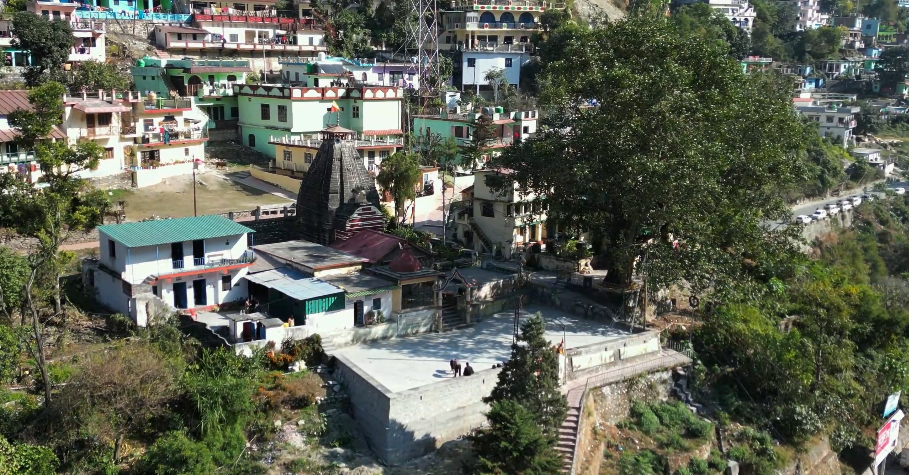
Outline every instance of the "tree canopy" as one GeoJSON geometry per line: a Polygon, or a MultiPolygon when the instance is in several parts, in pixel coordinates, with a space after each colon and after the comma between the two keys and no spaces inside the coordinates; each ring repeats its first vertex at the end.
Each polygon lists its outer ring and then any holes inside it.
{"type": "Polygon", "coordinates": [[[512,171],[500,183],[516,182],[521,193],[533,193],[548,206],[548,217],[565,228],[589,231],[605,255],[605,264],[615,282],[629,282],[637,260],[649,280],[659,288],[684,280],[695,288],[720,288],[740,280],[743,263],[793,252],[786,231],[764,227],[763,221],[788,219],[789,211],[781,198],[781,191],[806,173],[801,158],[809,133],[791,107],[790,86],[767,75],[745,75],[723,47],[712,41],[684,36],[666,23],[632,19],[588,30],[569,30],[571,41],[560,41],[561,29],[552,35],[565,49],[559,57],[544,65],[542,103],[553,110],[536,136],[505,149],[495,164],[512,171]],[[597,100],[597,106],[588,107],[588,100],[597,100]]]}
{"type": "Polygon", "coordinates": [[[69,23],[63,20],[51,20],[31,12],[20,12],[15,14],[12,24],[13,46],[30,52],[31,64],[26,71],[25,78],[28,86],[33,87],[47,80],[59,80],[62,75],[62,66],[67,60],[74,43],[73,33],[69,23]]]}
{"type": "Polygon", "coordinates": [[[93,61],[87,61],[80,64],[76,71],[70,86],[71,91],[95,91],[99,90],[112,91],[112,90],[123,91],[128,89],[130,85],[130,80],[118,71],[115,64],[93,61]]]}
{"type": "Polygon", "coordinates": [[[395,204],[395,213],[396,221],[404,220],[403,212],[407,202],[413,200],[416,196],[416,189],[422,176],[418,157],[414,154],[399,152],[384,159],[380,165],[380,170],[376,178],[376,182],[382,189],[390,194],[395,204]]]}

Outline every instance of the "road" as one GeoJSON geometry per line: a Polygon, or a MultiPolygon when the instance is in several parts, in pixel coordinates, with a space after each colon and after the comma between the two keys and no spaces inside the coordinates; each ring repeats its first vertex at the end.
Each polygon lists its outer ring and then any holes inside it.
{"type": "MultiPolygon", "coordinates": [[[[857,190],[853,190],[845,193],[841,196],[797,204],[791,207],[792,211],[792,219],[800,215],[806,215],[810,216],[816,209],[821,208],[828,204],[835,203],[839,200],[848,197],[865,193],[864,191],[857,190]]],[[[909,182],[891,182],[886,185],[888,189],[899,188],[897,187],[909,188],[909,182]]],[[[884,196],[884,193],[878,192],[870,192],[879,198],[884,196]]],[[[776,225],[784,224],[777,222],[776,225]]],[[[870,185],[867,189],[871,189],[870,185]]]]}

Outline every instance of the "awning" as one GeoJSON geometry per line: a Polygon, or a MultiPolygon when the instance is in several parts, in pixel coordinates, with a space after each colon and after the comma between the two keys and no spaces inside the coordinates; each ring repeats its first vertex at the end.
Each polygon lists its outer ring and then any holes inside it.
{"type": "Polygon", "coordinates": [[[90,101],[88,102],[79,102],[74,105],[74,109],[82,111],[86,113],[103,113],[126,112],[130,112],[131,109],[121,105],[113,104],[103,101],[90,101]]]}
{"type": "Polygon", "coordinates": [[[295,270],[284,268],[280,268],[254,274],[247,274],[244,278],[249,281],[277,291],[291,298],[302,301],[344,293],[342,289],[328,283],[315,278],[310,278],[295,270]]]}
{"type": "MultiPolygon", "coordinates": [[[[17,141],[19,137],[19,132],[14,129],[0,129],[0,143],[11,142],[17,141]]],[[[54,126],[49,134],[44,138],[63,139],[67,139],[66,135],[59,126],[54,126]]]]}

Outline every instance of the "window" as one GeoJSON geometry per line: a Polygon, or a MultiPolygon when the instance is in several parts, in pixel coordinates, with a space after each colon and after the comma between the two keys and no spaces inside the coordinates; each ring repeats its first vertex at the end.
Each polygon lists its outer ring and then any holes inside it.
{"type": "Polygon", "coordinates": [[[476,58],[468,58],[467,61],[467,67],[475,67],[476,65],[476,58]]]}
{"type": "Polygon", "coordinates": [[[157,285],[152,287],[153,295],[158,296],[158,287],[157,285]]]}
{"type": "Polygon", "coordinates": [[[450,35],[445,37],[445,44],[451,44],[451,37],[450,35]]]}
{"type": "Polygon", "coordinates": [[[229,41],[233,43],[237,43],[238,41],[238,34],[230,34],[229,37],[229,41]]]}
{"type": "Polygon", "coordinates": [[[380,161],[385,159],[388,158],[389,154],[389,151],[385,150],[381,151],[380,150],[379,155],[380,161]]]}
{"type": "Polygon", "coordinates": [[[382,303],[381,298],[375,298],[374,297],[372,306],[373,310],[381,310],[382,306],[382,303]]]}
{"type": "Polygon", "coordinates": [[[508,68],[512,67],[513,65],[513,58],[505,58],[505,67],[508,68]]]}
{"type": "Polygon", "coordinates": [[[368,170],[372,170],[375,168],[376,156],[376,152],[374,151],[368,151],[367,154],[367,161],[368,165],[367,166],[368,170]]]}
{"type": "Polygon", "coordinates": [[[529,134],[529,126],[523,126],[522,132],[525,134],[529,134]]]}
{"type": "Polygon", "coordinates": [[[260,108],[261,118],[261,120],[270,120],[270,105],[268,104],[262,104],[260,108]]]}
{"type": "Polygon", "coordinates": [[[122,281],[122,289],[124,293],[128,296],[132,296],[132,286],[129,282],[125,281],[122,281]]]}
{"type": "Polygon", "coordinates": [[[283,153],[283,159],[286,161],[292,161],[293,157],[292,156],[292,151],[288,150],[284,150],[283,153]]]}
{"type": "Polygon", "coordinates": [[[380,82],[384,82],[384,73],[378,73],[378,81],[380,82]]]}
{"type": "Polygon", "coordinates": [[[178,33],[177,36],[177,40],[181,40],[183,39],[182,36],[184,36],[180,33],[178,33]]]}
{"type": "Polygon", "coordinates": [[[239,108],[237,107],[231,107],[231,117],[236,118],[239,116],[239,108]]]}
{"type": "Polygon", "coordinates": [[[281,122],[287,122],[287,107],[282,105],[277,106],[278,117],[278,121],[281,122]]]}
{"type": "Polygon", "coordinates": [[[353,106],[352,111],[352,118],[360,118],[360,106],[353,106]]]}
{"type": "Polygon", "coordinates": [[[110,113],[103,113],[101,114],[97,114],[97,125],[100,126],[109,126],[111,123],[111,118],[112,114],[110,113]]]}
{"type": "Polygon", "coordinates": [[[110,159],[114,158],[114,149],[112,148],[105,148],[105,159],[110,159]]]}
{"type": "Polygon", "coordinates": [[[247,143],[248,141],[247,145],[251,147],[255,147],[256,142],[254,134],[248,134],[247,143]]]}
{"type": "Polygon", "coordinates": [[[494,217],[494,206],[492,202],[482,202],[481,213],[482,217],[494,217]]]}
{"type": "Polygon", "coordinates": [[[433,305],[433,282],[424,282],[415,284],[403,285],[401,291],[401,302],[402,310],[433,305]]]}
{"type": "Polygon", "coordinates": [[[833,123],[834,121],[834,117],[832,116],[826,116],[826,122],[829,123],[833,123]]]}
{"type": "Polygon", "coordinates": [[[510,217],[514,216],[514,205],[512,204],[508,204],[506,208],[506,216],[510,217]]]}
{"type": "Polygon", "coordinates": [[[109,257],[113,259],[116,258],[116,245],[115,241],[111,240],[108,240],[108,245],[109,257]]]}
{"type": "Polygon", "coordinates": [[[463,126],[455,126],[454,129],[454,136],[458,138],[466,138],[466,135],[464,131],[465,127],[463,126]]]}
{"type": "Polygon", "coordinates": [[[307,164],[311,164],[313,161],[313,154],[308,152],[304,154],[304,162],[307,164]]]}
{"type": "Polygon", "coordinates": [[[226,275],[221,277],[221,290],[224,291],[229,291],[231,288],[231,277],[230,275],[226,275]]]}

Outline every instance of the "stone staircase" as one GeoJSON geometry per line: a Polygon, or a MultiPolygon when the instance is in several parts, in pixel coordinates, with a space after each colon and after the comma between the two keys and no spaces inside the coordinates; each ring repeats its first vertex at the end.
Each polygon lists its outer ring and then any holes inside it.
{"type": "Polygon", "coordinates": [[[323,338],[322,343],[323,352],[330,355],[338,351],[338,349],[331,339],[323,338]]]}
{"type": "Polygon", "coordinates": [[[474,233],[480,240],[483,244],[488,252],[492,252],[493,248],[491,241],[482,229],[476,222],[473,216],[469,216],[468,221],[471,229],[474,233]]]}
{"type": "Polygon", "coordinates": [[[443,303],[441,321],[442,319],[442,328],[447,331],[455,328],[459,326],[464,325],[464,321],[461,317],[458,311],[456,299],[445,299],[443,303]]]}
{"type": "Polygon", "coordinates": [[[565,420],[558,430],[558,436],[556,450],[563,456],[563,462],[562,473],[569,474],[572,470],[578,438],[581,410],[581,402],[585,387],[580,387],[572,390],[567,394],[568,404],[568,412],[565,420]]]}
{"type": "Polygon", "coordinates": [[[686,404],[686,405],[694,414],[703,415],[704,411],[703,405],[696,403],[687,385],[688,377],[687,373],[682,368],[677,368],[674,372],[675,381],[673,386],[671,389],[671,394],[686,404]]]}

